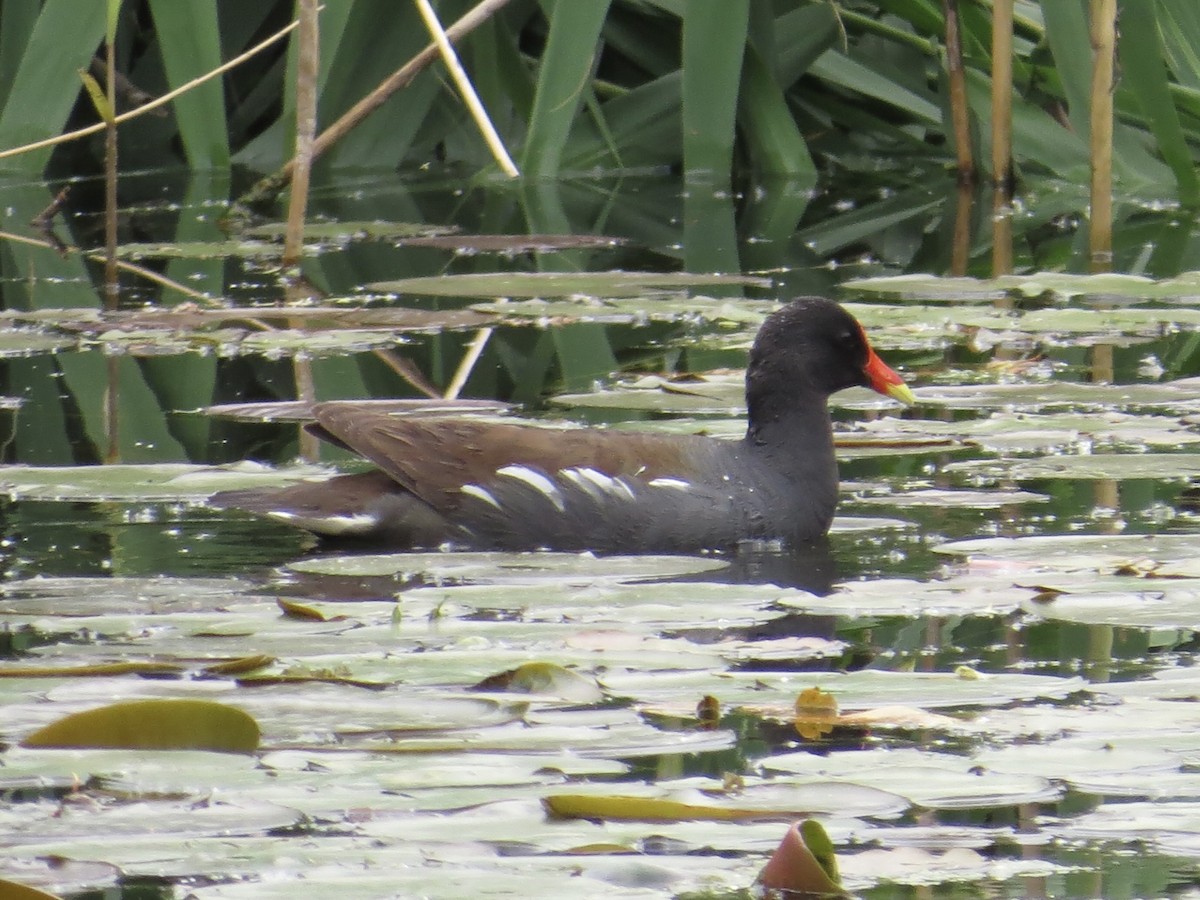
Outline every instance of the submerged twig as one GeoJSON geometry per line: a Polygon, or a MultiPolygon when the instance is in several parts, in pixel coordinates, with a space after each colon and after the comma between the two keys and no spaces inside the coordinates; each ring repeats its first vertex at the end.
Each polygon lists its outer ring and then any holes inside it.
{"type": "Polygon", "coordinates": [[[68,255],[71,249],[55,232],[53,228],[53,220],[60,212],[70,191],[69,185],[59,191],[48,206],[30,220],[29,225],[40,232],[46,242],[64,258],[68,255]]]}
{"type": "Polygon", "coordinates": [[[479,329],[469,345],[456,371],[443,395],[445,399],[457,399],[459,394],[486,346],[494,330],[490,327],[479,329]]]}
{"type": "Polygon", "coordinates": [[[393,371],[417,390],[430,398],[441,399],[442,395],[435,386],[428,381],[420,370],[410,360],[397,354],[393,351],[381,349],[374,351],[374,355],[393,371]]]}

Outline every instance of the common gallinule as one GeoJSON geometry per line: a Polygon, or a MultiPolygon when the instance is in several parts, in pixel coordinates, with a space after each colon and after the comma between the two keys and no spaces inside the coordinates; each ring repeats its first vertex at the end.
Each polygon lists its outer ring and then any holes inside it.
{"type": "Polygon", "coordinates": [[[342,401],[315,405],[311,432],[365,456],[378,469],[273,491],[234,491],[215,495],[213,504],[266,514],[323,535],[371,537],[402,547],[434,547],[445,544],[468,548],[590,550],[605,552],[673,552],[728,548],[750,538],[802,543],[826,533],[834,513],[839,483],[826,398],[838,390],[859,384],[906,403],[914,402],[910,389],[873,351],[860,324],[836,303],[824,298],[802,297],[767,316],[752,347],[746,376],[747,434],[739,441],[582,428],[559,430],[458,418],[400,418],[342,401]]]}

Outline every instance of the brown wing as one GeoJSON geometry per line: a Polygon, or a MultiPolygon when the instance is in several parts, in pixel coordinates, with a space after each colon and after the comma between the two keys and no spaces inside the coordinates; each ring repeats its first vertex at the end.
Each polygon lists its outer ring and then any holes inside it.
{"type": "Polygon", "coordinates": [[[556,429],[455,418],[403,418],[370,411],[349,403],[318,404],[314,409],[318,433],[361,454],[419,498],[441,512],[454,510],[462,500],[462,485],[491,483],[499,469],[514,465],[532,467],[551,475],[570,467],[589,467],[611,477],[688,477],[688,452],[691,442],[674,437],[592,429],[556,429]]]}

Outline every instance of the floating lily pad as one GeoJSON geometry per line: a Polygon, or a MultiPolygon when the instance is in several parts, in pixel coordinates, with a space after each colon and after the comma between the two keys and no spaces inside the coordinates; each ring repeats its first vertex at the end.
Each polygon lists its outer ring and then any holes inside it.
{"type": "Polygon", "coordinates": [[[201,466],[184,464],[110,465],[55,467],[25,466],[0,466],[0,492],[13,498],[60,501],[101,500],[136,501],[164,501],[203,498],[223,490],[278,486],[329,475],[328,470],[312,466],[295,466],[277,470],[256,463],[243,462],[224,466],[201,466]]]}
{"type": "Polygon", "coordinates": [[[1049,498],[1045,495],[1019,490],[965,490],[929,488],[857,497],[857,502],[902,507],[957,507],[979,509],[992,509],[1011,505],[1034,502],[1046,502],[1049,498]]]}
{"type": "Polygon", "coordinates": [[[985,808],[1055,800],[1064,792],[1043,775],[998,773],[982,769],[969,757],[911,749],[871,750],[823,755],[804,752],[775,755],[763,761],[769,771],[787,772],[812,778],[823,777],[872,786],[906,797],[915,805],[938,809],[985,808]]]}
{"type": "MultiPolygon", "coordinates": [[[[513,405],[500,401],[465,399],[371,399],[350,401],[357,407],[397,415],[411,416],[432,415],[436,416],[499,415],[511,409],[513,405]]],[[[312,403],[301,401],[280,401],[274,402],[223,404],[204,408],[203,414],[241,421],[256,422],[307,422],[313,420],[312,403]]]]}
{"type": "Polygon", "coordinates": [[[960,615],[993,616],[1005,615],[1019,608],[1030,596],[1030,590],[984,575],[969,575],[922,581],[885,578],[839,584],[833,593],[822,597],[785,595],[777,601],[783,606],[815,614],[829,614],[847,616],[941,616],[960,615]]]}
{"type": "Polygon", "coordinates": [[[136,845],[143,839],[160,840],[169,835],[173,844],[205,838],[217,839],[298,825],[301,817],[296,811],[275,804],[227,799],[217,800],[190,795],[185,797],[154,798],[122,803],[81,803],[66,816],[58,803],[17,804],[0,811],[0,826],[10,840],[28,847],[36,839],[44,842],[80,838],[136,845]]]}
{"type": "Polygon", "coordinates": [[[124,243],[118,246],[118,257],[135,261],[145,259],[178,259],[201,260],[235,258],[250,259],[279,258],[282,249],[276,244],[262,241],[244,240],[208,241],[186,241],[170,243],[124,243]]]}
{"type": "Polygon", "coordinates": [[[968,443],[992,452],[1026,453],[1058,451],[1091,452],[1098,447],[1114,447],[1124,449],[1145,449],[1151,447],[1182,447],[1200,443],[1200,431],[1176,416],[1128,413],[1112,410],[1087,413],[1057,412],[1014,412],[996,410],[983,417],[950,422],[922,419],[909,419],[892,416],[849,424],[850,436],[863,435],[886,441],[902,440],[907,437],[926,439],[932,437],[968,443]]]}
{"type": "MultiPolygon", "coordinates": [[[[455,227],[433,225],[422,223],[370,221],[366,222],[305,222],[303,229],[303,239],[307,242],[322,242],[345,243],[373,240],[391,240],[415,238],[430,238],[440,235],[450,235],[457,231],[455,227]]],[[[286,222],[260,224],[247,228],[243,233],[247,237],[282,240],[289,228],[286,222]]]]}
{"type": "Polygon", "coordinates": [[[947,884],[951,891],[962,889],[960,885],[978,882],[1004,882],[1010,879],[1028,878],[1033,879],[1066,878],[1078,871],[1074,865],[1059,864],[1041,858],[1011,859],[996,858],[993,852],[984,853],[965,847],[950,847],[896,846],[888,849],[873,848],[861,852],[838,856],[844,882],[850,887],[859,884],[913,885],[915,890],[923,892],[933,885],[947,884]]]}
{"type": "Polygon", "coordinates": [[[945,464],[943,471],[968,474],[978,478],[1022,481],[1057,478],[1082,479],[1116,479],[1186,480],[1193,477],[1200,468],[1200,453],[1116,454],[1115,453],[1050,456],[1033,459],[967,460],[945,464]]]}
{"type": "Polygon", "coordinates": [[[594,679],[583,676],[577,672],[562,666],[550,663],[530,662],[517,668],[494,674],[474,685],[474,690],[547,695],[583,703],[596,703],[603,699],[604,693],[594,679]]]}
{"type": "Polygon", "coordinates": [[[777,819],[824,812],[863,816],[870,815],[881,816],[894,815],[907,809],[908,803],[891,792],[845,783],[821,782],[799,785],[772,782],[747,787],[735,793],[722,794],[714,782],[710,791],[702,792],[698,785],[672,789],[670,784],[633,793],[612,793],[606,785],[594,785],[586,792],[550,794],[543,801],[549,813],[555,817],[652,822],[702,819],[724,821],[740,821],[767,818],[777,819]]]}
{"type": "MultiPolygon", "coordinates": [[[[1164,590],[1145,590],[1146,580],[1137,579],[1142,589],[1125,592],[1085,593],[1061,593],[1048,600],[1028,600],[1025,605],[1026,611],[1045,619],[1149,629],[1177,629],[1200,630],[1200,589],[1168,588],[1164,590]]],[[[1195,567],[1200,570],[1200,563],[1195,567]]]]}
{"type": "Polygon", "coordinates": [[[102,780],[107,789],[134,793],[187,795],[217,785],[229,789],[261,784],[266,779],[255,755],[188,749],[180,750],[113,748],[33,748],[17,746],[4,754],[4,765],[0,770],[0,785],[12,789],[38,782],[61,788],[69,788],[89,779],[102,780]]]}
{"type": "Polygon", "coordinates": [[[496,253],[508,255],[532,252],[540,253],[576,249],[602,249],[619,247],[627,243],[626,238],[604,235],[571,234],[498,235],[494,234],[452,234],[437,236],[422,236],[404,239],[401,245],[411,247],[428,247],[451,250],[461,255],[472,255],[486,253],[496,253]]]}
{"type": "Polygon", "coordinates": [[[550,552],[490,553],[406,553],[315,558],[296,561],[289,566],[293,571],[316,574],[355,577],[392,577],[410,579],[418,576],[429,581],[462,581],[521,584],[555,581],[585,583],[657,578],[709,571],[726,567],[728,561],[715,558],[672,556],[616,556],[596,557],[589,553],[554,553],[550,552]]]}
{"type": "Polygon", "coordinates": [[[659,710],[669,703],[677,703],[690,710],[701,696],[715,696],[724,706],[757,705],[766,702],[792,702],[802,690],[815,686],[834,695],[842,711],[897,705],[934,709],[998,705],[1022,699],[1065,696],[1084,687],[1082,679],[1006,673],[989,673],[973,679],[950,673],[892,672],[866,670],[849,673],[816,672],[783,674],[769,672],[606,673],[603,682],[611,694],[633,696],[659,710]]]}
{"type": "Polygon", "coordinates": [[[951,277],[920,273],[902,275],[849,279],[841,283],[840,288],[851,295],[856,294],[953,303],[989,302],[1004,298],[1008,291],[993,280],[964,277],[951,277]]]}
{"type": "Polygon", "coordinates": [[[648,303],[644,297],[610,297],[601,299],[591,296],[549,300],[535,299],[472,304],[471,310],[501,317],[509,323],[527,324],[529,320],[550,321],[557,323],[584,321],[611,324],[643,324],[647,322],[702,322],[758,326],[767,315],[780,307],[776,302],[760,300],[740,300],[732,302],[726,298],[682,297],[673,295],[654,299],[648,303]]]}
{"type": "MultiPolygon", "coordinates": [[[[0,358],[18,358],[47,353],[53,353],[73,348],[77,343],[76,338],[39,332],[28,328],[0,329],[0,358]]],[[[12,398],[2,398],[7,405],[12,398]]],[[[2,408],[13,408],[10,404],[2,408]]]]}
{"type": "Polygon", "coordinates": [[[1002,407],[1014,410],[1028,411],[1062,407],[1092,408],[1101,410],[1137,408],[1156,408],[1193,411],[1200,402],[1200,383],[1192,378],[1178,381],[1153,384],[1087,384],[1066,382],[1040,383],[1005,383],[953,386],[925,386],[914,391],[920,404],[927,403],[957,409],[978,409],[1002,407]]]}
{"type": "Polygon", "coordinates": [[[22,741],[22,747],[40,747],[158,749],[194,749],[241,753],[251,752],[258,747],[259,731],[257,723],[241,709],[201,700],[180,699],[176,700],[148,700],[118,703],[69,715],[26,736],[22,741]]]}
{"type": "Polygon", "coordinates": [[[667,274],[652,272],[611,271],[607,272],[531,272],[489,273],[429,276],[374,283],[368,288],[392,293],[463,297],[492,297],[531,298],[582,295],[597,297],[632,297],[661,292],[723,285],[770,286],[771,280],[752,276],[694,273],[667,274]]]}
{"type": "Polygon", "coordinates": [[[1144,778],[1152,778],[1156,773],[1177,771],[1182,763],[1179,757],[1163,749],[1141,746],[1133,735],[1124,741],[1086,737],[1068,738],[1037,744],[1014,744],[976,751],[970,758],[978,765],[994,771],[1012,774],[1052,775],[1069,783],[1079,779],[1092,779],[1110,774],[1140,772],[1144,778]]]}
{"type": "MultiPolygon", "coordinates": [[[[655,376],[649,376],[604,390],[583,394],[563,394],[548,398],[553,405],[583,408],[608,408],[678,414],[728,414],[744,412],[745,395],[744,373],[738,372],[726,374],[717,373],[691,376],[685,381],[674,381],[655,376]]],[[[834,395],[831,406],[861,409],[896,408],[902,404],[864,388],[852,388],[834,395]]]]}
{"type": "Polygon", "coordinates": [[[1020,275],[1008,275],[987,279],[961,277],[953,278],[921,274],[853,279],[843,283],[843,289],[857,292],[949,301],[998,299],[1007,296],[1019,298],[1049,296],[1060,299],[1081,297],[1119,298],[1137,301],[1156,300],[1194,300],[1200,297],[1200,274],[1193,272],[1184,273],[1175,278],[1156,280],[1143,276],[1121,273],[1103,273],[1087,274],[1060,272],[1038,272],[1020,275]]]}
{"type": "Polygon", "coordinates": [[[1126,566],[1170,576],[1191,575],[1196,558],[1197,536],[1183,534],[1167,535],[1132,534],[1128,535],[1067,535],[1036,535],[1012,538],[986,538],[944,543],[933,548],[937,553],[967,556],[973,561],[986,560],[1009,564],[1016,571],[1118,571],[1126,566]]]}

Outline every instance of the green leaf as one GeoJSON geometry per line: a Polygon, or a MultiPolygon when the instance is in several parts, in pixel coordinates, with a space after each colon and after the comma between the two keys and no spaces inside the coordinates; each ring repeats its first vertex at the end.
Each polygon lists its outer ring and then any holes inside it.
{"type": "Polygon", "coordinates": [[[1159,150],[1174,174],[1180,199],[1186,205],[1193,205],[1200,201],[1200,185],[1191,151],[1187,144],[1177,110],[1170,94],[1164,50],[1159,31],[1159,23],[1146,11],[1144,3],[1132,5],[1127,0],[1123,0],[1121,7],[1119,52],[1123,84],[1131,89],[1136,96],[1150,128],[1158,142],[1159,150]]]}
{"type": "Polygon", "coordinates": [[[926,96],[899,84],[884,73],[876,70],[864,60],[848,56],[837,50],[830,50],[821,56],[811,67],[812,73],[833,84],[892,106],[923,124],[940,132],[942,127],[941,109],[926,96]]]}
{"type": "MultiPolygon", "coordinates": [[[[221,65],[221,39],[217,5],[201,3],[181,3],[176,0],[150,0],[158,46],[171,90],[175,89],[221,65]]],[[[189,90],[173,100],[174,114],[190,167],[194,169],[226,168],[231,162],[227,128],[213,126],[226,121],[224,86],[220,79],[212,79],[189,90]]]]}
{"type": "Polygon", "coordinates": [[[153,749],[158,750],[205,750],[236,753],[251,753],[259,746],[259,728],[254,719],[242,710],[215,702],[189,699],[153,699],[122,702],[69,715],[37,730],[21,742],[24,747],[153,749]]]}
{"type": "MultiPolygon", "coordinates": [[[[1172,72],[1181,84],[1193,90],[1200,90],[1200,7],[1192,0],[1157,0],[1157,6],[1161,37],[1166,47],[1168,61],[1172,72]]],[[[1124,31],[1124,19],[1122,25],[1124,31]]]]}
{"type": "Polygon", "coordinates": [[[754,47],[749,47],[746,54],[740,107],[745,126],[745,133],[758,169],[766,173],[805,177],[816,177],[816,167],[784,96],[762,56],[754,47]]]}
{"type": "Polygon", "coordinates": [[[108,101],[105,91],[95,78],[85,69],[80,68],[78,74],[98,115],[104,122],[111,122],[114,117],[114,112],[108,101]]]}
{"type": "MultiPolygon", "coordinates": [[[[26,44],[3,110],[0,114],[0,149],[7,149],[51,137],[63,128],[79,94],[78,83],[69,74],[88,66],[104,33],[106,7],[96,2],[80,3],[76,0],[46,0],[26,44]]],[[[40,174],[51,154],[49,147],[0,162],[4,169],[40,174]]]]}
{"type": "Polygon", "coordinates": [[[106,34],[106,41],[110,46],[115,42],[122,0],[107,0],[107,14],[105,36],[106,34]]]}
{"type": "Polygon", "coordinates": [[[682,73],[683,156],[685,178],[699,176],[724,182],[731,174],[735,136],[735,122],[743,60],[749,25],[749,0],[689,0],[683,12],[682,73]]]}
{"type": "Polygon", "coordinates": [[[609,0],[594,0],[584,3],[566,1],[547,3],[547,12],[550,28],[540,62],[532,115],[521,158],[521,170],[528,175],[553,176],[558,172],[567,138],[590,81],[600,35],[609,7],[609,0]]]}
{"type": "Polygon", "coordinates": [[[1092,58],[1090,30],[1084,0],[1059,0],[1040,4],[1045,23],[1046,36],[1055,64],[1054,70],[1060,78],[1073,131],[1085,140],[1090,132],[1090,93],[1092,58]]]}

